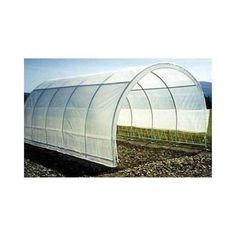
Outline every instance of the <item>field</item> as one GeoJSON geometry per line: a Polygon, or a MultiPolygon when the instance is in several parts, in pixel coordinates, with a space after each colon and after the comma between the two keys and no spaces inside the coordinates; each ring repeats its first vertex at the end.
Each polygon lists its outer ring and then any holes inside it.
{"type": "Polygon", "coordinates": [[[118,127],[117,137],[118,139],[117,144],[119,160],[119,166],[116,168],[109,168],[76,158],[40,148],[25,144],[24,173],[25,177],[110,177],[173,177],[212,177],[212,162],[211,147],[212,131],[211,126],[212,120],[210,112],[209,127],[205,141],[203,134],[188,133],[182,132],[178,132],[176,137],[176,132],[172,131],[152,130],[136,128],[118,127]],[[190,143],[198,143],[201,145],[195,145],[190,143]],[[161,141],[155,141],[159,139],[161,141]]]}
{"type": "Polygon", "coordinates": [[[142,140],[153,141],[168,142],[183,144],[189,144],[200,145],[208,147],[211,147],[212,143],[212,111],[210,110],[209,120],[208,131],[207,129],[207,134],[203,133],[199,133],[189,132],[170,130],[152,129],[147,129],[134,127],[120,126],[117,127],[117,139],[120,140],[124,141],[129,140],[142,140]]]}
{"type": "Polygon", "coordinates": [[[201,146],[209,145],[211,142],[211,136],[206,136],[205,138],[205,133],[197,133],[180,131],[168,130],[148,129],[133,127],[118,126],[118,132],[117,139],[122,141],[129,140],[143,140],[152,141],[169,142],[182,144],[186,144],[203,145],[201,146]]]}

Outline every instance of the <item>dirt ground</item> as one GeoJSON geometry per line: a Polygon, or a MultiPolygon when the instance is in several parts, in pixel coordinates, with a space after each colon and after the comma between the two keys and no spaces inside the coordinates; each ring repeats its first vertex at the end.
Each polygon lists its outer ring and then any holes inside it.
{"type": "Polygon", "coordinates": [[[159,143],[135,142],[124,142],[118,141],[117,144],[118,148],[119,164],[118,168],[109,168],[82,160],[56,152],[34,147],[25,143],[24,173],[25,177],[212,177],[212,159],[211,150],[204,150],[201,146],[201,148],[180,145],[176,146],[170,145],[166,145],[159,143]]]}

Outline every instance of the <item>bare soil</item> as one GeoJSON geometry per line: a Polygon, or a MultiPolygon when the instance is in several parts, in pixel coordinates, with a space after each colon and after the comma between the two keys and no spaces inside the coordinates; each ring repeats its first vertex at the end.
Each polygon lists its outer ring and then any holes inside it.
{"type": "Polygon", "coordinates": [[[178,145],[166,145],[162,143],[135,141],[123,142],[117,141],[119,160],[119,166],[116,168],[109,168],[56,152],[51,151],[25,144],[25,150],[24,173],[25,177],[212,177],[212,159],[211,150],[205,150],[201,147],[178,145]]]}

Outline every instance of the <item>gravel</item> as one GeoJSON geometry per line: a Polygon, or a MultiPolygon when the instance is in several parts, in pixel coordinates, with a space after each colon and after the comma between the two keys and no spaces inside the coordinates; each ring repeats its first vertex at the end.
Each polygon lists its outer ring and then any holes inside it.
{"type": "Polygon", "coordinates": [[[49,177],[47,176],[54,177],[63,177],[63,175],[57,171],[51,169],[44,166],[31,161],[29,159],[25,159],[24,167],[25,169],[24,173],[25,177],[49,177]]]}
{"type": "Polygon", "coordinates": [[[138,177],[136,176],[143,177],[183,177],[211,177],[211,170],[212,172],[211,163],[211,154],[206,152],[202,152],[198,154],[193,156],[186,156],[175,158],[167,159],[165,160],[153,161],[149,163],[141,164],[137,166],[130,168],[125,169],[111,174],[107,174],[101,175],[106,177],[110,176],[131,177],[138,177]]]}
{"type": "Polygon", "coordinates": [[[118,168],[109,168],[55,152],[35,147],[25,144],[25,168],[24,172],[26,177],[88,177],[92,176],[103,177],[212,177],[212,158],[211,151],[203,150],[199,148],[182,146],[175,147],[171,146],[165,146],[157,143],[131,142],[117,142],[118,146],[119,164],[118,168]]]}

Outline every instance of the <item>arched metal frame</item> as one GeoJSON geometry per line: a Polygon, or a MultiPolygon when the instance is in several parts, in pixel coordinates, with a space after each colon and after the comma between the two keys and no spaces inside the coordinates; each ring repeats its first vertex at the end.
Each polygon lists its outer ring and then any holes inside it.
{"type": "MultiPolygon", "coordinates": [[[[38,102],[42,96],[45,92],[47,90],[41,90],[41,92],[37,99],[33,108],[31,120],[31,128],[32,126],[31,130],[32,128],[31,133],[31,140],[33,137],[33,129],[36,127],[33,127],[33,120],[34,116],[35,108],[38,102]]],[[[50,85],[50,82],[49,85],[47,87],[51,86],[50,85]]]]}
{"type": "MultiPolygon", "coordinates": [[[[116,142],[117,128],[117,123],[120,111],[123,103],[126,98],[127,100],[130,111],[131,119],[131,130],[133,125],[133,116],[132,107],[128,98],[129,93],[135,85],[139,86],[147,99],[150,108],[151,116],[151,127],[153,130],[153,125],[154,119],[153,110],[151,102],[145,90],[139,82],[143,78],[148,74],[151,73],[156,76],[157,79],[161,80],[167,89],[173,102],[175,111],[176,119],[176,138],[177,140],[178,120],[178,114],[176,105],[174,97],[170,89],[165,82],[156,72],[159,69],[171,69],[176,70],[184,74],[193,82],[192,86],[196,86],[202,95],[202,101],[206,106],[203,92],[199,84],[195,78],[188,71],[181,67],[173,64],[167,63],[160,63],[151,66],[141,71],[135,75],[131,81],[123,82],[119,83],[127,83],[127,85],[121,94],[115,107],[112,120],[111,137],[111,143],[113,160],[113,164],[105,163],[105,165],[116,167],[118,163],[117,146],[116,142]]],[[[87,120],[90,108],[95,97],[101,87],[111,78],[113,73],[106,78],[99,84],[92,84],[93,86],[97,85],[98,87],[95,91],[88,105],[85,118],[84,130],[85,148],[85,152],[84,154],[86,159],[99,163],[96,157],[91,157],[90,155],[87,159],[86,131],[87,127],[87,120]]],[[[50,101],[46,111],[45,127],[46,137],[46,145],[47,143],[47,133],[46,129],[47,121],[47,114],[51,103],[58,91],[63,87],[64,83],[59,87],[54,87],[50,88],[51,83],[49,83],[47,87],[39,89],[38,87],[34,90],[42,90],[37,99],[34,106],[32,111],[31,124],[31,140],[33,133],[33,121],[35,109],[40,98],[44,93],[48,89],[56,89],[50,101]]],[[[88,79],[85,79],[75,86],[65,86],[68,87],[74,87],[74,88],[66,102],[63,113],[62,124],[62,136],[64,145],[65,145],[64,132],[64,120],[67,107],[71,98],[77,89],[83,85],[80,85],[88,79]]],[[[63,152],[64,148],[56,147],[52,145],[52,148],[47,147],[47,148],[63,152]]],[[[44,147],[44,143],[36,142],[38,141],[28,140],[30,144],[35,143],[44,147]]],[[[67,153],[75,156],[79,156],[72,150],[67,150],[66,154],[67,153]]],[[[109,84],[118,84],[116,83],[106,83],[109,84]]],[[[106,160],[100,157],[98,158],[106,160]]]]}
{"type": "Polygon", "coordinates": [[[175,112],[176,122],[175,120],[176,125],[175,132],[175,138],[177,142],[177,138],[178,122],[178,112],[175,100],[173,95],[170,89],[163,79],[155,73],[152,71],[151,73],[155,75],[158,79],[162,81],[162,82],[166,87],[170,95],[174,106],[175,112]]]}
{"type": "MultiPolygon", "coordinates": [[[[177,140],[178,121],[178,111],[174,97],[170,89],[163,79],[152,71],[149,73],[151,73],[159,80],[160,80],[167,90],[170,95],[175,111],[175,140],[177,140]]],[[[141,89],[145,95],[145,96],[147,99],[149,106],[151,114],[151,132],[153,129],[154,117],[152,105],[148,95],[145,89],[141,86],[140,82],[137,82],[137,84],[141,89]]],[[[132,115],[132,105],[131,107],[129,100],[129,108],[132,115]]],[[[157,88],[153,88],[153,90],[159,89],[157,88]]],[[[191,87],[196,85],[190,85],[191,87]]],[[[127,101],[128,99],[128,97],[126,97],[127,101]]],[[[130,91],[134,91],[136,90],[132,90],[130,91]]],[[[133,117],[130,118],[133,119],[133,117]]],[[[179,87],[181,86],[176,86],[179,87]]],[[[131,126],[132,128],[132,123],[131,126]]]]}
{"type": "Polygon", "coordinates": [[[150,101],[149,97],[146,92],[144,88],[143,88],[139,82],[137,82],[137,85],[140,87],[144,94],[147,99],[149,106],[151,114],[151,129],[153,129],[153,121],[154,123],[153,112],[152,105],[150,101]]]}
{"type": "MultiPolygon", "coordinates": [[[[206,108],[206,102],[205,102],[203,90],[201,89],[200,85],[193,75],[185,69],[182,67],[174,64],[168,63],[158,63],[160,64],[155,64],[141,71],[129,82],[120,97],[118,101],[114,112],[113,119],[113,123],[111,133],[111,137],[112,137],[111,141],[113,148],[114,166],[116,166],[118,162],[118,157],[116,140],[117,130],[117,124],[120,111],[125,98],[127,97],[129,93],[136,84],[145,76],[149,73],[153,73],[153,71],[155,71],[159,69],[173,69],[178,71],[186,75],[194,84],[202,95],[202,101],[205,105],[206,108]]],[[[174,104],[175,104],[173,96],[171,96],[173,100],[174,104]]],[[[177,124],[176,126],[176,136],[177,134],[177,124]]],[[[168,87],[168,89],[171,95],[171,92],[168,87]]],[[[206,139],[206,132],[205,134],[205,141],[206,139]]],[[[176,107],[175,105],[175,110],[177,110],[176,107]]]]}
{"type": "Polygon", "coordinates": [[[127,96],[126,99],[130,110],[131,122],[131,130],[133,126],[133,114],[131,105],[129,100],[127,96]]]}
{"type": "Polygon", "coordinates": [[[48,143],[47,134],[47,128],[46,130],[47,127],[48,113],[50,106],[55,96],[59,91],[61,89],[57,89],[54,93],[52,97],[46,110],[45,119],[45,126],[44,124],[45,132],[46,137],[45,135],[46,141],[46,143],[48,143]]]}
{"type": "Polygon", "coordinates": [[[89,103],[86,114],[85,119],[84,131],[85,143],[85,155],[87,155],[87,137],[86,133],[87,129],[87,119],[89,112],[90,108],[95,97],[99,90],[104,84],[106,81],[112,77],[113,73],[110,75],[105,79],[104,79],[95,91],[89,103]]]}

